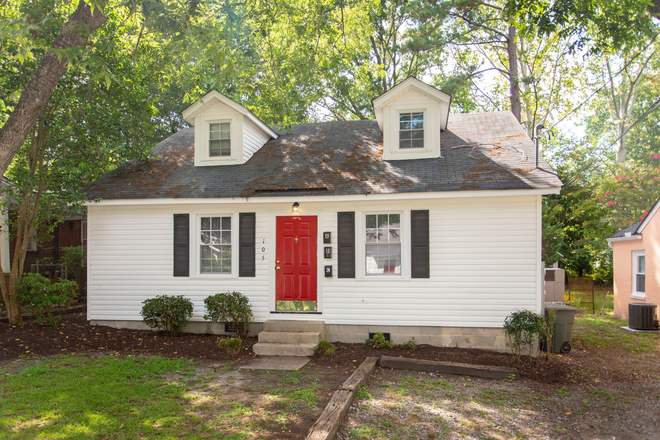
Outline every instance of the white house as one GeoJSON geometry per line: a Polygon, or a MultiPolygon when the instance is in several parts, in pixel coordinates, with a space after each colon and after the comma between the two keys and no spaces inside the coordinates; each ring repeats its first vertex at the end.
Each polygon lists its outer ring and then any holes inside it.
{"type": "Polygon", "coordinates": [[[190,331],[224,332],[224,326],[203,322],[205,297],[219,292],[239,291],[249,297],[255,316],[255,332],[267,321],[318,322],[329,341],[364,342],[370,332],[387,332],[396,344],[414,336],[417,343],[505,350],[502,327],[505,317],[517,309],[543,310],[543,267],[541,263],[542,194],[559,194],[561,183],[543,159],[535,169],[534,145],[511,112],[449,115],[451,96],[410,77],[373,101],[376,120],[342,121],[301,124],[286,133],[275,132],[244,107],[213,90],[182,114],[191,126],[167,138],[154,149],[152,161],[128,163],[88,186],[88,319],[96,324],[140,328],[142,300],[164,294],[188,296],[195,305],[190,331]]]}

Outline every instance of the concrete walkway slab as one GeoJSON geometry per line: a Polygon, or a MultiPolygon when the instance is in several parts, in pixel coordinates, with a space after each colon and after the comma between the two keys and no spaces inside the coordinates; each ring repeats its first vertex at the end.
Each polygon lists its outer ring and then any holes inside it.
{"type": "Polygon", "coordinates": [[[255,358],[238,365],[238,370],[270,370],[293,371],[299,370],[309,362],[311,358],[307,357],[293,356],[266,356],[268,357],[255,358]]]}

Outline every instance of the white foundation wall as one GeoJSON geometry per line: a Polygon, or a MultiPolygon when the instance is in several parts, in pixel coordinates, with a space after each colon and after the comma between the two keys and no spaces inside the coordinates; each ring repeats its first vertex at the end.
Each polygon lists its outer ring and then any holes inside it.
{"type": "Polygon", "coordinates": [[[278,215],[291,216],[291,201],[274,202],[250,201],[189,203],[166,201],[162,204],[109,205],[95,204],[88,206],[88,319],[95,321],[141,321],[140,312],[143,300],[160,295],[184,295],[194,302],[193,321],[203,321],[204,298],[219,292],[240,291],[250,299],[256,323],[272,319],[321,320],[330,325],[501,328],[505,317],[513,311],[523,309],[540,311],[542,290],[540,195],[450,198],[400,201],[374,200],[343,202],[326,196],[322,202],[306,202],[304,197],[297,198],[300,204],[299,215],[318,216],[318,314],[298,314],[272,313],[275,309],[275,220],[278,215]],[[364,216],[368,213],[402,213],[402,275],[364,276],[364,216]],[[233,237],[233,275],[198,275],[197,224],[200,215],[232,215],[233,237]],[[410,210],[428,209],[430,213],[430,279],[410,279],[410,210]],[[337,279],[337,212],[354,210],[356,217],[356,279],[337,279]],[[240,212],[256,212],[256,278],[238,278],[238,216],[240,212]],[[191,250],[190,277],[173,277],[173,214],[190,214],[191,250]],[[324,278],[323,269],[327,265],[333,265],[333,278],[324,278]],[[332,259],[323,259],[323,246],[332,246],[332,259]],[[322,232],[332,233],[332,244],[323,244],[322,232]]]}

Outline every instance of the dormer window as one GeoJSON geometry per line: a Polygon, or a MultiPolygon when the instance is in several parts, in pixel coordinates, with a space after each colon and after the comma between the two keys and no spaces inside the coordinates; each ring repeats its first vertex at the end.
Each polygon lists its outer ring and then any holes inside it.
{"type": "Polygon", "coordinates": [[[231,156],[231,132],[230,128],[231,124],[227,121],[222,123],[209,123],[209,157],[231,156]]]}
{"type": "Polygon", "coordinates": [[[422,112],[399,113],[399,149],[424,148],[424,113],[422,112]]]}
{"type": "Polygon", "coordinates": [[[374,112],[379,126],[383,134],[383,160],[401,160],[439,158],[442,156],[441,141],[441,132],[447,129],[447,124],[451,97],[445,93],[413,77],[409,77],[372,101],[374,112]]]}

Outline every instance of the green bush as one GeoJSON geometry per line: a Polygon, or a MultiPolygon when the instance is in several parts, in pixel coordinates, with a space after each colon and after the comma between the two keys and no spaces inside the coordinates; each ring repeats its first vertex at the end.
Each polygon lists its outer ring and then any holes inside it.
{"type": "Polygon", "coordinates": [[[317,347],[315,352],[319,354],[322,354],[327,356],[331,356],[335,355],[336,347],[326,339],[320,341],[317,347]]]}
{"type": "Polygon", "coordinates": [[[412,337],[404,344],[403,344],[405,348],[412,350],[415,350],[417,347],[416,341],[415,341],[414,337],[412,337]]]}
{"type": "Polygon", "coordinates": [[[367,345],[377,349],[381,349],[383,348],[390,349],[394,347],[393,343],[385,338],[384,333],[375,333],[372,338],[366,340],[365,345],[367,345]]]}
{"type": "Polygon", "coordinates": [[[225,350],[230,350],[239,351],[243,341],[239,338],[233,337],[231,338],[223,338],[219,339],[218,344],[218,348],[225,350]]]}
{"type": "Polygon", "coordinates": [[[140,314],[143,318],[143,322],[151,328],[163,330],[169,332],[174,336],[188,323],[193,311],[193,303],[188,299],[183,297],[183,295],[173,296],[162,295],[145,300],[140,314]]]}
{"type": "Polygon", "coordinates": [[[48,324],[56,327],[61,319],[61,311],[69,305],[71,300],[76,296],[77,283],[73,281],[63,280],[53,283],[47,278],[37,273],[26,273],[21,276],[17,285],[18,296],[26,311],[32,314],[40,325],[48,324]]]}
{"type": "Polygon", "coordinates": [[[505,318],[504,327],[505,333],[509,340],[507,345],[511,347],[515,355],[520,356],[525,350],[527,355],[533,355],[534,346],[537,340],[546,340],[546,336],[552,334],[552,327],[554,324],[554,316],[551,326],[547,317],[541,314],[538,314],[528,310],[523,310],[512,313],[505,318]]]}
{"type": "Polygon", "coordinates": [[[73,275],[78,285],[78,297],[82,299],[86,298],[86,278],[87,274],[86,269],[86,253],[83,246],[72,246],[63,248],[63,257],[62,259],[67,269],[67,275],[73,275]]]}
{"type": "Polygon", "coordinates": [[[204,316],[204,320],[220,323],[225,323],[234,326],[237,337],[242,338],[248,337],[249,329],[249,324],[253,319],[253,313],[250,306],[248,298],[239,292],[220,293],[207,297],[204,301],[207,312],[204,316]]]}

